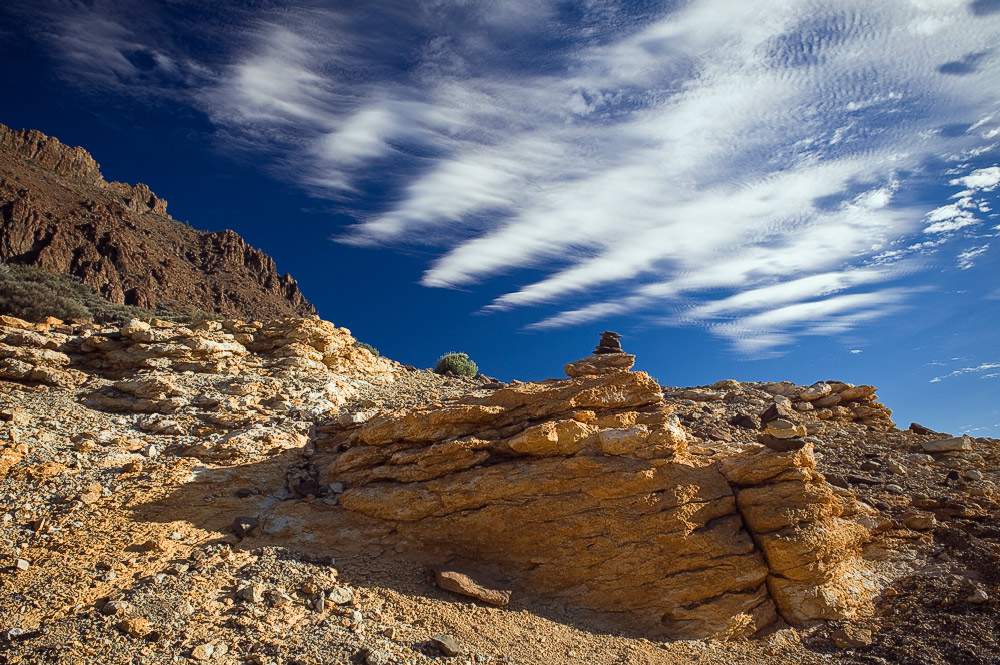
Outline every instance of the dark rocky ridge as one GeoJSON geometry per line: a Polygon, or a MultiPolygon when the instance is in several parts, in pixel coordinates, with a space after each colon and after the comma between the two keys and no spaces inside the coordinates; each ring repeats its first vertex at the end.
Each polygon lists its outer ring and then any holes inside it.
{"type": "Polygon", "coordinates": [[[51,272],[75,275],[113,303],[133,305],[152,310],[181,306],[231,316],[266,320],[287,315],[309,316],[315,313],[290,275],[279,275],[273,260],[229,229],[212,233],[195,230],[166,215],[167,201],[156,196],[147,186],[105,181],[94,158],[82,147],[70,147],[35,130],[14,131],[0,123],[0,261],[38,267],[51,272]]]}

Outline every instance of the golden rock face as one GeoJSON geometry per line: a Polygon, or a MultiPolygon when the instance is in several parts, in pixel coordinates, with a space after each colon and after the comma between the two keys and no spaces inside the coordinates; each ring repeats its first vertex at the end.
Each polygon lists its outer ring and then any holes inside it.
{"type": "Polygon", "coordinates": [[[430,405],[383,414],[364,422],[330,429],[317,441],[320,484],[343,483],[338,524],[380,525],[381,547],[436,563],[451,560],[472,561],[482,570],[501,574],[516,592],[560,600],[572,606],[612,613],[631,628],[663,638],[749,637],[781,616],[792,622],[849,616],[869,598],[859,552],[868,532],[843,518],[840,502],[816,471],[811,445],[784,454],[750,443],[742,452],[713,463],[687,453],[689,435],[664,402],[659,385],[645,373],[596,365],[589,358],[566,366],[570,379],[508,385],[484,397],[470,397],[449,405],[430,405]]]}

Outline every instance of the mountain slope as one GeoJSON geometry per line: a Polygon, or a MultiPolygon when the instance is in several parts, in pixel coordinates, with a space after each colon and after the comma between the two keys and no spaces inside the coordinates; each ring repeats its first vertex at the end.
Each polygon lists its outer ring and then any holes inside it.
{"type": "Polygon", "coordinates": [[[286,315],[308,316],[315,313],[290,275],[278,275],[274,261],[230,230],[209,233],[193,229],[166,214],[167,202],[154,194],[147,186],[105,181],[94,158],[81,147],[70,147],[35,130],[14,131],[0,124],[0,261],[39,267],[48,271],[76,276],[114,303],[139,306],[150,310],[193,307],[218,314],[263,320],[286,315]]]}

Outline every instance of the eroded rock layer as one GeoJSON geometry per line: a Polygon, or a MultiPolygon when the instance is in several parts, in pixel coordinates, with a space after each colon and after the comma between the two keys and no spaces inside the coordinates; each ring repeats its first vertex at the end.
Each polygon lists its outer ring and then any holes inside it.
{"type": "Polygon", "coordinates": [[[487,396],[379,415],[363,423],[333,423],[317,426],[319,483],[345,485],[339,500],[348,517],[337,517],[339,529],[352,520],[377,534],[380,546],[423,556],[431,563],[470,560],[495,575],[499,570],[516,589],[620,616],[622,623],[653,636],[683,638],[748,636],[775,622],[778,610],[789,621],[847,617],[866,600],[843,587],[865,577],[858,553],[867,531],[841,518],[840,499],[827,490],[808,446],[793,454],[779,454],[751,442],[737,459],[715,463],[687,453],[688,434],[666,406],[659,385],[643,372],[630,372],[615,354],[567,365],[570,379],[508,385],[487,396]]]}

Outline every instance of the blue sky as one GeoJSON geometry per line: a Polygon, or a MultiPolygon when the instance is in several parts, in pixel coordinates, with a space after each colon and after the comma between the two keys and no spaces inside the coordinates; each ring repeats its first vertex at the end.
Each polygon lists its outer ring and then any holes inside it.
{"type": "Polygon", "coordinates": [[[36,128],[92,151],[109,179],[145,182],[170,202],[170,213],[204,229],[232,228],[275,257],[322,313],[400,361],[428,367],[445,350],[466,350],[494,377],[529,379],[560,375],[562,364],[588,352],[603,329],[617,329],[643,368],[668,385],[705,384],[721,379],[873,382],[903,428],[912,420],[947,431],[1000,436],[1000,216],[1000,0],[800,1],[574,2],[449,0],[315,3],[90,0],[86,2],[13,0],[0,8],[4,94],[0,98],[0,123],[36,128]]]}

